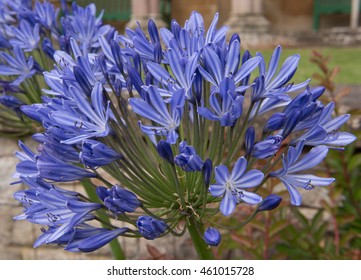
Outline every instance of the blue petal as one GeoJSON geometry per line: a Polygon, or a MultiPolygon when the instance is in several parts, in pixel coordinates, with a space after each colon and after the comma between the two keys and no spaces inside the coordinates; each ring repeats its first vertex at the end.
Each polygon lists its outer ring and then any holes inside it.
{"type": "Polygon", "coordinates": [[[288,169],[288,173],[294,173],[306,170],[312,168],[317,165],[321,163],[326,156],[328,152],[328,147],[324,146],[319,146],[311,149],[311,151],[304,156],[304,157],[295,164],[288,169]]]}
{"type": "Polygon", "coordinates": [[[242,191],[242,195],[241,198],[245,203],[253,205],[260,203],[262,201],[262,197],[261,196],[257,194],[252,192],[242,191]]]}
{"type": "Polygon", "coordinates": [[[225,186],[222,184],[213,184],[215,185],[210,185],[209,190],[212,196],[217,197],[219,197],[223,195],[225,191],[225,186]]]}
{"type": "Polygon", "coordinates": [[[235,182],[239,181],[242,177],[245,171],[246,171],[247,165],[247,161],[244,157],[240,157],[235,164],[231,173],[230,179],[234,182],[235,182]]]}
{"type": "Polygon", "coordinates": [[[277,46],[274,51],[270,60],[267,73],[266,76],[265,83],[267,84],[269,83],[276,72],[278,67],[279,60],[282,50],[281,46],[277,46]]]}
{"type": "Polygon", "coordinates": [[[261,171],[257,170],[251,170],[246,173],[236,182],[235,183],[237,184],[236,188],[239,189],[256,187],[257,186],[262,182],[264,175],[261,171]]]}
{"type": "Polygon", "coordinates": [[[234,210],[236,206],[236,199],[229,190],[227,190],[220,204],[220,210],[224,216],[227,216],[231,214],[234,210]]]}

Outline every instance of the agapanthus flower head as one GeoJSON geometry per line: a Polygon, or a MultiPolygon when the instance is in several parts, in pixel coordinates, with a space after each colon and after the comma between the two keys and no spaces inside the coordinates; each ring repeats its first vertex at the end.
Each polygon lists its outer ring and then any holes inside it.
{"type": "MultiPolygon", "coordinates": [[[[318,98],[325,92],[323,87],[308,88],[309,80],[299,83],[292,83],[300,60],[299,54],[290,55],[280,66],[281,46],[276,47],[268,65],[260,52],[253,56],[251,52],[241,49],[240,36],[234,33],[228,42],[226,36],[227,26],[217,29],[218,13],[214,18],[207,32],[202,16],[194,11],[183,27],[173,20],[169,30],[165,27],[158,32],[155,21],[149,21],[147,32],[142,31],[139,24],[135,30],[127,29],[125,35],[119,35],[109,26],[102,25],[93,3],[83,8],[74,3],[69,10],[63,9],[64,15],[59,24],[50,13],[55,9],[48,3],[36,4],[36,11],[15,11],[0,20],[20,19],[21,23],[17,31],[30,34],[26,39],[20,36],[21,42],[13,41],[15,46],[1,53],[0,75],[6,76],[1,83],[4,96],[13,95],[25,100],[27,86],[36,91],[37,84],[30,83],[39,79],[40,68],[30,53],[25,56],[22,49],[28,47],[30,41],[37,41],[36,48],[54,69],[44,68],[43,75],[47,87],[42,98],[33,98],[38,103],[21,106],[20,110],[29,120],[41,123],[43,131],[32,136],[39,144],[36,153],[20,142],[21,152],[15,153],[19,160],[14,177],[30,187],[16,194],[16,198],[25,205],[25,213],[16,217],[47,226],[36,242],[36,246],[48,243],[58,244],[73,252],[89,252],[99,248],[120,236],[153,239],[169,234],[180,236],[188,230],[193,240],[201,246],[217,246],[221,240],[219,230],[210,227],[201,235],[206,223],[213,224],[216,215],[230,216],[239,204],[254,211],[245,224],[259,212],[272,210],[279,205],[281,198],[267,190],[269,178],[277,179],[285,185],[291,196],[291,204],[300,206],[302,198],[298,188],[309,190],[317,186],[328,186],[335,179],[318,177],[307,171],[322,162],[330,148],[341,148],[356,139],[352,134],[339,131],[350,115],[333,116],[334,103],[324,105],[318,98]],[[67,182],[81,181],[93,195],[80,195],[55,186],[53,182],[67,182]],[[105,228],[99,228],[87,221],[96,220],[105,228]],[[54,42],[43,36],[50,33],[54,42]],[[263,199],[261,193],[272,193],[263,199]],[[118,221],[126,224],[120,228],[118,221]]],[[[13,98],[2,97],[2,103],[18,111],[21,103],[13,98]]],[[[211,254],[210,248],[197,249],[203,254],[211,254]]]]}

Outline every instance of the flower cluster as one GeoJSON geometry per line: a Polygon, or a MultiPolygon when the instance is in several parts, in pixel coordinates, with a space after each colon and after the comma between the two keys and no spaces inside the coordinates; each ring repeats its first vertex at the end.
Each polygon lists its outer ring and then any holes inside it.
{"type": "Polygon", "coordinates": [[[42,72],[53,69],[55,61],[54,53],[57,49],[75,56],[99,53],[100,49],[99,35],[103,36],[106,40],[110,40],[115,34],[115,29],[108,25],[101,25],[102,12],[97,18],[95,5],[91,4],[83,8],[74,3],[70,8],[66,5],[66,1],[62,0],[62,9],[57,8],[51,3],[46,1],[33,3],[29,0],[16,0],[12,1],[0,1],[0,88],[2,92],[0,98],[0,123],[2,127],[2,133],[6,136],[12,135],[14,136],[32,133],[36,129],[31,121],[21,112],[20,107],[25,104],[40,103],[42,91],[47,89],[42,72]]]}
{"type": "MultiPolygon", "coordinates": [[[[188,230],[201,257],[210,257],[206,244],[216,247],[221,241],[221,234],[213,218],[217,214],[228,216],[235,212],[239,203],[254,208],[254,214],[276,208],[282,199],[272,193],[264,199],[257,191],[261,188],[269,192],[267,182],[270,177],[279,179],[289,191],[292,205],[301,205],[300,189],[310,190],[315,187],[329,185],[335,179],[319,177],[302,171],[312,169],[323,160],[329,149],[343,147],[356,139],[352,134],[338,131],[348,119],[348,115],[333,117],[334,104],[323,105],[319,98],[325,89],[308,87],[309,80],[298,83],[291,83],[300,59],[299,55],[290,56],[280,65],[281,46],[276,48],[268,65],[259,52],[253,58],[249,51],[241,51],[239,35],[235,34],[226,40],[227,26],[217,29],[218,13],[206,32],[201,14],[193,12],[183,27],[173,20],[170,29],[157,30],[155,23],[150,20],[147,34],[138,27],[108,40],[97,19],[91,20],[86,33],[80,32],[82,19],[94,16],[94,9],[75,9],[77,14],[61,21],[69,37],[69,50],[54,50],[55,68],[43,74],[48,87],[41,103],[20,106],[22,114],[42,124],[44,131],[32,137],[40,143],[36,154],[21,143],[23,151],[17,154],[21,161],[17,166],[16,178],[29,185],[30,189],[15,195],[25,206],[25,213],[18,217],[47,227],[35,244],[53,243],[64,245],[67,250],[92,251],[119,236],[142,237],[151,240],[170,233],[179,236],[188,230]],[[81,180],[91,186],[96,196],[87,197],[56,187],[54,183],[81,180]],[[103,224],[104,228],[97,228],[86,223],[93,218],[103,224]],[[118,220],[129,224],[126,228],[119,225],[118,220]],[[102,219],[103,215],[113,218],[109,222],[102,219]],[[278,166],[283,159],[283,167],[278,166]]],[[[32,38],[36,39],[36,25],[42,22],[38,20],[31,26],[32,38]]],[[[52,19],[43,20],[51,30],[55,28],[52,19]]],[[[18,44],[17,51],[24,51],[23,44],[18,44]]],[[[25,23],[18,30],[28,30],[25,23]]]]}

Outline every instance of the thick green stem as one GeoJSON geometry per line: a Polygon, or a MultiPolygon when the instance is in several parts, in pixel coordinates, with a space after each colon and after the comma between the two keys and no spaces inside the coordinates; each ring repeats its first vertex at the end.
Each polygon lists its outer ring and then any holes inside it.
{"type": "MultiPolygon", "coordinates": [[[[109,244],[110,247],[113,255],[115,259],[119,260],[123,260],[127,259],[117,239],[113,239],[109,244]]],[[[100,202],[93,185],[89,180],[85,180],[81,182],[87,194],[91,200],[91,201],[96,202],[100,202]]],[[[98,210],[97,214],[99,218],[109,223],[109,219],[105,214],[98,210]]],[[[106,226],[102,224],[102,225],[106,227],[106,226]]]]}
{"type": "Polygon", "coordinates": [[[193,244],[200,259],[205,260],[214,260],[215,258],[213,253],[209,246],[206,244],[202,236],[203,231],[204,233],[203,224],[197,222],[193,217],[189,219],[188,227],[188,231],[192,239],[193,243],[193,244]]]}

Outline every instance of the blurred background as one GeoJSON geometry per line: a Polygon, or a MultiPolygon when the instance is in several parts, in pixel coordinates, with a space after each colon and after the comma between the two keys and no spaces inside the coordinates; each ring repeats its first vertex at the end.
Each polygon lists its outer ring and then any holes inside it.
{"type": "MultiPolygon", "coordinates": [[[[145,29],[150,18],[154,19],[159,27],[169,27],[172,18],[182,25],[193,10],[198,10],[203,16],[207,28],[216,12],[220,12],[218,26],[229,25],[231,28],[228,34],[237,33],[241,36],[241,46],[243,50],[248,49],[253,55],[260,50],[269,60],[275,46],[280,44],[283,48],[282,61],[291,54],[298,53],[302,56],[294,82],[300,82],[312,77],[311,86],[324,85],[327,90],[323,97],[325,102],[334,101],[338,109],[337,114],[351,113],[352,117],[344,130],[348,130],[360,138],[361,78],[360,72],[361,56],[360,0],[195,0],[189,1],[169,0],[76,0],[82,6],[95,2],[98,12],[104,9],[104,21],[116,27],[119,33],[123,33],[126,27],[135,28],[138,22],[145,29]]],[[[324,165],[317,171],[324,176],[337,178],[337,182],[326,188],[318,188],[304,194],[304,205],[300,207],[290,207],[288,197],[276,183],[270,186],[284,198],[280,207],[273,211],[259,214],[255,220],[243,228],[231,231],[223,235],[223,241],[215,253],[219,258],[228,259],[361,259],[361,144],[359,140],[347,148],[345,152],[331,150],[324,165]]],[[[68,253],[59,248],[49,246],[33,249],[32,245],[40,229],[25,221],[13,222],[12,217],[20,213],[22,208],[12,199],[12,194],[22,186],[10,185],[17,160],[14,156],[14,151],[18,150],[16,140],[0,138],[0,259],[108,259],[112,257],[107,247],[90,254],[80,254],[68,253]]],[[[190,239],[186,236],[180,239],[172,237],[164,238],[153,242],[142,240],[121,240],[129,259],[191,259],[196,258],[190,239]]],[[[250,209],[241,205],[237,214],[230,219],[220,222],[235,226],[246,218],[250,209]]],[[[78,186],[70,185],[67,187],[78,190],[78,186]]],[[[59,5],[59,1],[51,1],[59,5]]]]}

